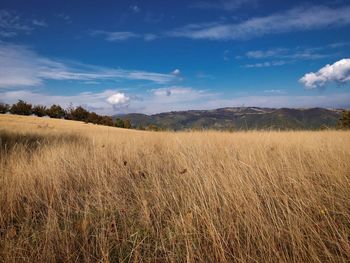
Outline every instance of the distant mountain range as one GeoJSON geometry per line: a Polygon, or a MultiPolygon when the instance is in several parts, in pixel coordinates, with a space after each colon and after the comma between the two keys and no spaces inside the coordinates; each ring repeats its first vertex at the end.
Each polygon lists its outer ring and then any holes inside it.
{"type": "Polygon", "coordinates": [[[114,116],[116,118],[129,119],[133,127],[146,127],[149,125],[155,125],[160,128],[174,130],[199,129],[234,130],[267,129],[298,130],[311,130],[329,127],[331,128],[336,126],[342,110],[338,109],[312,108],[301,109],[287,108],[270,108],[248,107],[229,107],[212,110],[195,110],[171,112],[161,113],[152,115],[148,115],[136,113],[114,116]]]}

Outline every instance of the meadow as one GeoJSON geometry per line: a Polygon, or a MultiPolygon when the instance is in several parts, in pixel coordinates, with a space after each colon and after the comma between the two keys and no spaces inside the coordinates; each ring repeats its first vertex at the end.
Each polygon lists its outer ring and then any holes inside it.
{"type": "Polygon", "coordinates": [[[266,131],[230,132],[207,131],[185,132],[157,132],[122,129],[72,121],[0,114],[0,262],[350,262],[350,131],[266,131]]]}

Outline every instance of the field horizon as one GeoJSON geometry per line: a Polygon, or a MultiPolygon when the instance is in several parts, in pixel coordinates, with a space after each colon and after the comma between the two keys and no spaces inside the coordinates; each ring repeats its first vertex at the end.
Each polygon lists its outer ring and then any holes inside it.
{"type": "Polygon", "coordinates": [[[350,162],[350,132],[333,130],[319,131],[256,131],[222,132],[218,131],[158,132],[123,129],[66,120],[0,114],[0,262],[7,262],[348,262],[350,253],[350,162]]]}

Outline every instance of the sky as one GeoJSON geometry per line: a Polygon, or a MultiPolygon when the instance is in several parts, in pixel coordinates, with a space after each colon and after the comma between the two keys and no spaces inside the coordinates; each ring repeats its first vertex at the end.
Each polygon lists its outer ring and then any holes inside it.
{"type": "Polygon", "coordinates": [[[135,112],[149,114],[171,111],[249,106],[262,107],[309,107],[350,108],[350,1],[319,1],[219,0],[178,1],[150,0],[126,1],[94,1],[0,0],[0,103],[14,103],[20,99],[35,104],[51,105],[59,104],[64,107],[80,105],[92,111],[107,115],[135,112]]]}

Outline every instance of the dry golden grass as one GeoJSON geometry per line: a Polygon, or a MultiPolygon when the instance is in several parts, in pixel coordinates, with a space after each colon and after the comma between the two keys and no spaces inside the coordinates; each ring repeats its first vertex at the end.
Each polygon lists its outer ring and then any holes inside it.
{"type": "Polygon", "coordinates": [[[0,150],[0,259],[4,262],[350,262],[350,133],[338,131],[306,132],[252,132],[226,133],[222,132],[158,133],[125,130],[61,120],[52,120],[40,118],[0,115],[0,134],[3,139],[0,150]]]}

